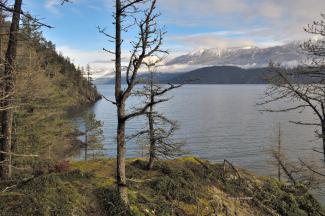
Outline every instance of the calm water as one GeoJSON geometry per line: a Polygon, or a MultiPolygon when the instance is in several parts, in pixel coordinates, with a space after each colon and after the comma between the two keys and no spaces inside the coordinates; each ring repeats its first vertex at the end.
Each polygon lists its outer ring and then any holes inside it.
{"type": "MultiPolygon", "coordinates": [[[[263,113],[259,111],[263,108],[255,105],[260,102],[267,86],[263,85],[187,85],[170,93],[173,97],[169,102],[159,105],[158,110],[171,119],[177,120],[180,124],[180,129],[173,138],[185,140],[186,144],[184,148],[192,155],[213,161],[220,162],[226,159],[238,166],[244,167],[263,175],[276,175],[276,169],[272,163],[272,159],[269,150],[277,145],[278,124],[281,123],[282,133],[282,147],[290,160],[301,158],[322,165],[320,154],[312,151],[312,148],[321,148],[321,142],[315,138],[314,127],[293,125],[287,121],[292,120],[300,121],[313,119],[312,113],[299,114],[294,112],[288,113],[263,113]]],[[[104,121],[105,144],[108,156],[114,156],[116,151],[115,137],[116,129],[116,110],[114,106],[105,100],[100,100],[91,108],[96,114],[98,119],[104,121]]],[[[132,134],[145,126],[145,118],[136,118],[127,123],[128,134],[132,134]]],[[[134,157],[141,156],[141,149],[136,142],[132,140],[128,142],[127,157],[134,157]]],[[[114,91],[113,85],[99,85],[98,90],[107,97],[113,99],[114,91]]],[[[139,104],[139,99],[132,98],[128,105],[129,109],[139,104]]],[[[281,103],[274,106],[280,107],[281,103]]]]}

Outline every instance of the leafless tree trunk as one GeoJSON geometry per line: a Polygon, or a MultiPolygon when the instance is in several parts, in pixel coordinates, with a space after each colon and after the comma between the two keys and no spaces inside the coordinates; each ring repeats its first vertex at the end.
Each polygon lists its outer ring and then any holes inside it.
{"type": "Polygon", "coordinates": [[[88,133],[86,130],[85,137],[85,151],[84,158],[86,162],[88,158],[88,133]]]}
{"type": "Polygon", "coordinates": [[[323,154],[324,160],[325,162],[325,119],[323,119],[322,121],[321,119],[322,134],[321,133],[322,138],[323,150],[323,154]]]}
{"type": "MultiPolygon", "coordinates": [[[[0,65],[2,65],[3,61],[2,50],[3,52],[3,46],[2,48],[3,43],[4,29],[5,20],[4,19],[4,12],[2,8],[0,8],[0,65]]],[[[2,4],[4,3],[3,0],[0,0],[1,5],[2,4]]]]}
{"type": "MultiPolygon", "coordinates": [[[[0,83],[2,83],[3,75],[3,61],[4,63],[3,54],[3,42],[5,26],[4,12],[2,8],[0,8],[0,83]]],[[[2,98],[4,97],[4,93],[2,87],[0,90],[0,107],[4,107],[2,105],[2,98]]],[[[2,116],[0,112],[0,122],[2,122],[2,116]]],[[[0,0],[0,3],[2,4],[6,3],[2,0],[0,0]]],[[[0,158],[1,160],[1,156],[0,158]]]]}
{"type": "MultiPolygon", "coordinates": [[[[181,154],[180,148],[183,144],[170,139],[174,132],[177,128],[177,122],[169,120],[164,116],[154,111],[154,105],[150,105],[149,111],[147,115],[148,120],[149,150],[149,160],[147,165],[147,169],[150,170],[154,167],[154,162],[159,156],[170,158],[181,154]],[[159,123],[167,126],[169,129],[164,128],[164,126],[158,127],[159,123]]],[[[154,81],[153,72],[150,72],[149,89],[149,96],[148,94],[150,104],[155,104],[155,101],[160,97],[165,95],[166,93],[182,86],[183,85],[171,85],[167,88],[164,88],[158,84],[155,84],[154,81]]],[[[161,100],[168,101],[168,98],[160,99],[161,100]]]]}
{"type": "Polygon", "coordinates": [[[4,74],[4,83],[3,90],[6,97],[2,104],[2,107],[7,108],[1,113],[2,117],[2,123],[0,139],[0,149],[3,153],[0,156],[0,162],[3,163],[0,170],[0,178],[5,179],[11,178],[11,138],[13,118],[13,113],[12,106],[14,86],[14,74],[15,62],[17,46],[19,29],[19,25],[21,12],[22,0],[16,0],[15,2],[11,25],[10,30],[8,46],[6,54],[4,74]]]}
{"type": "MultiPolygon", "coordinates": [[[[153,109],[153,105],[151,105],[149,109],[148,117],[149,129],[149,145],[150,143],[149,152],[149,159],[147,167],[149,171],[150,170],[153,168],[155,157],[156,159],[156,143],[154,131],[154,126],[153,109]]],[[[152,103],[153,104],[155,99],[154,95],[153,84],[153,74],[151,71],[150,76],[150,103],[152,103]]]]}
{"type": "Polygon", "coordinates": [[[134,87],[137,83],[137,75],[139,70],[145,62],[146,59],[164,52],[160,48],[165,33],[158,28],[156,19],[160,16],[154,12],[156,8],[156,0],[116,0],[114,19],[115,19],[115,36],[112,36],[106,33],[105,30],[98,27],[99,31],[109,38],[109,40],[115,43],[115,50],[114,52],[104,49],[106,51],[115,55],[115,101],[111,101],[104,97],[107,100],[116,105],[117,109],[117,166],[116,175],[117,185],[120,197],[124,204],[128,205],[127,184],[126,180],[125,163],[126,141],[125,136],[126,122],[135,117],[146,114],[146,113],[151,104],[147,104],[131,113],[127,114],[125,109],[127,100],[130,96],[134,87]],[[133,49],[127,66],[122,67],[122,32],[123,32],[134,26],[138,28],[138,37],[136,41],[131,42],[133,49]],[[122,71],[125,71],[127,85],[126,89],[122,89],[122,71]],[[147,9],[139,9],[139,3],[144,6],[148,5],[147,9]],[[144,17],[140,18],[136,14],[141,15],[142,12],[144,17]],[[131,18],[132,24],[126,24],[131,18]]]}
{"type": "Polygon", "coordinates": [[[180,150],[184,143],[182,142],[177,142],[171,137],[178,128],[177,122],[168,119],[162,114],[155,111],[155,107],[157,104],[169,101],[172,98],[167,96],[167,93],[175,89],[180,88],[183,84],[174,85],[172,84],[165,85],[159,84],[159,81],[155,77],[155,72],[153,69],[155,64],[147,63],[149,74],[148,78],[143,80],[145,84],[143,88],[137,91],[136,95],[146,97],[146,102],[149,107],[146,116],[148,121],[148,125],[145,130],[140,131],[132,136],[130,138],[140,138],[139,140],[149,147],[149,158],[147,166],[147,169],[150,170],[153,168],[155,160],[161,157],[164,158],[172,158],[180,155],[184,153],[180,150]]]}
{"type": "Polygon", "coordinates": [[[125,103],[122,92],[121,87],[121,78],[122,74],[121,63],[121,43],[122,45],[121,36],[121,26],[122,6],[120,0],[116,0],[116,17],[115,26],[116,24],[115,31],[116,29],[115,36],[115,97],[117,108],[118,125],[117,126],[117,169],[116,173],[117,177],[117,182],[120,198],[125,202],[123,203],[128,204],[128,200],[126,180],[125,163],[125,150],[126,152],[125,143],[125,129],[126,125],[125,114],[125,103]]]}
{"type": "MultiPolygon", "coordinates": [[[[278,137],[278,154],[280,158],[281,152],[281,125],[279,122],[278,137]]],[[[281,178],[281,165],[279,161],[278,163],[278,179],[280,182],[281,178]]]]}

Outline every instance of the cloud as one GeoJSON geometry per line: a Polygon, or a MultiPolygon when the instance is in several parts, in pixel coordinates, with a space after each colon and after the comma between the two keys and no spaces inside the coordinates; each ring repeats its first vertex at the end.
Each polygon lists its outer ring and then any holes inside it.
{"type": "MultiPolygon", "coordinates": [[[[268,46],[280,45],[293,40],[304,40],[310,36],[303,31],[303,27],[310,23],[320,18],[320,13],[325,11],[325,1],[322,0],[220,0],[163,0],[158,2],[158,8],[162,13],[159,23],[166,26],[169,33],[166,37],[165,45],[171,52],[171,56],[176,56],[192,50],[202,48],[255,46],[259,46],[263,47],[268,46]]],[[[59,49],[67,56],[71,57],[77,65],[85,65],[89,62],[93,68],[97,70],[99,74],[113,71],[115,65],[110,61],[111,56],[104,52],[92,51],[87,51],[73,48],[69,46],[61,46],[59,49]]],[[[114,2],[110,0],[96,0],[92,1],[82,1],[87,3],[87,11],[91,8],[97,11],[106,10],[111,12],[114,2]]],[[[59,0],[46,0],[45,7],[53,12],[57,10],[59,4],[59,0]]],[[[161,67],[162,70],[185,70],[186,65],[178,65],[173,68],[161,67]]],[[[132,31],[127,36],[134,36],[132,31]]]]}
{"type": "Polygon", "coordinates": [[[234,32],[222,31],[220,32],[206,33],[189,35],[173,36],[169,39],[177,42],[175,43],[181,44],[186,47],[186,46],[191,48],[192,49],[212,48],[219,47],[217,48],[236,47],[251,46],[256,45],[256,42],[251,39],[246,39],[242,37],[247,33],[243,32],[234,32]]]}
{"type": "MultiPolygon", "coordinates": [[[[288,0],[284,1],[274,0],[189,0],[165,0],[160,2],[160,8],[165,15],[164,20],[168,25],[173,25],[182,27],[189,26],[197,28],[215,29],[222,29],[228,31],[248,31],[251,29],[260,28],[264,30],[251,32],[251,36],[263,37],[277,41],[300,40],[309,37],[303,32],[303,27],[312,22],[320,17],[321,10],[325,10],[325,0],[288,0]]],[[[248,40],[249,38],[244,39],[248,40]]]]}
{"type": "Polygon", "coordinates": [[[282,7],[278,4],[276,4],[273,2],[264,2],[259,5],[259,14],[262,14],[260,15],[268,18],[275,19],[276,19],[281,17],[283,13],[284,12],[282,7]]]}
{"type": "Polygon", "coordinates": [[[103,74],[110,73],[114,68],[114,62],[112,61],[113,57],[112,55],[106,52],[102,51],[89,51],[77,49],[67,46],[62,46],[57,48],[57,51],[63,54],[64,56],[69,57],[74,64],[81,67],[85,67],[88,63],[92,69],[93,73],[94,71],[94,76],[100,76],[103,74]]]}
{"type": "Polygon", "coordinates": [[[171,65],[162,65],[157,67],[157,71],[165,73],[183,72],[187,72],[204,67],[207,67],[207,65],[198,65],[180,64],[175,64],[171,65]]]}
{"type": "Polygon", "coordinates": [[[58,3],[57,2],[56,0],[46,0],[45,5],[46,8],[51,8],[58,3]]]}
{"type": "MultiPolygon", "coordinates": [[[[93,73],[93,77],[99,77],[104,75],[111,74],[114,70],[115,66],[114,61],[113,62],[114,57],[113,55],[104,51],[91,51],[78,49],[68,46],[60,46],[62,47],[57,47],[57,51],[66,57],[69,57],[72,62],[77,66],[82,67],[86,67],[87,64],[89,64],[93,73]]],[[[128,60],[130,56],[129,52],[128,52],[124,50],[122,52],[122,66],[126,66],[128,62],[128,60]]],[[[144,71],[143,68],[142,71],[144,71]]]]}
{"type": "Polygon", "coordinates": [[[48,10],[52,13],[58,15],[60,15],[60,11],[57,8],[58,5],[59,7],[60,3],[58,0],[46,0],[45,3],[45,5],[44,5],[47,10],[48,10]]]}

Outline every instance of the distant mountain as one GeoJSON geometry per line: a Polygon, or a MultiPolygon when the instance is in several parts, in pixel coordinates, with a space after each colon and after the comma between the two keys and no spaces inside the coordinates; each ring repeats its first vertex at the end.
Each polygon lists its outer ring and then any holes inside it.
{"type": "MultiPolygon", "coordinates": [[[[157,79],[160,83],[164,83],[169,80],[171,80],[183,74],[184,73],[156,73],[155,75],[155,79],[157,79]]],[[[96,85],[107,84],[114,84],[115,82],[115,78],[109,77],[103,77],[95,79],[93,83],[96,85]]],[[[139,80],[146,79],[146,76],[147,78],[148,74],[141,73],[143,74],[139,74],[138,78],[139,80]]],[[[122,83],[125,84],[126,84],[126,80],[125,77],[122,77],[122,83]]]]}
{"type": "MultiPolygon", "coordinates": [[[[186,65],[186,68],[201,68],[189,72],[158,73],[158,78],[161,83],[179,83],[186,82],[208,84],[260,84],[267,83],[264,76],[271,75],[267,68],[270,61],[280,63],[284,66],[295,68],[302,60],[306,60],[307,56],[301,51],[299,42],[292,42],[285,45],[265,48],[251,47],[247,47],[227,48],[223,49],[217,48],[207,49],[203,49],[184,55],[179,56],[169,61],[165,65],[166,67],[175,68],[181,65],[186,65]]],[[[102,77],[95,81],[96,84],[113,84],[115,79],[102,77]]],[[[144,73],[138,77],[140,79],[145,78],[144,73]]]]}
{"type": "Polygon", "coordinates": [[[195,70],[185,73],[179,75],[168,80],[164,80],[164,83],[182,83],[203,84],[267,84],[266,78],[271,75],[272,72],[267,68],[261,68],[245,69],[237,67],[231,66],[213,66],[211,67],[207,67],[195,70]]]}
{"type": "MultiPolygon", "coordinates": [[[[202,84],[264,84],[268,82],[264,79],[272,73],[266,68],[260,68],[244,69],[239,67],[229,66],[213,66],[199,69],[184,73],[157,73],[156,79],[158,79],[160,83],[179,83],[202,84]]],[[[114,84],[115,81],[114,78],[103,78],[95,80],[95,84],[114,84]]],[[[146,78],[147,74],[141,74],[139,77],[140,80],[146,78]]],[[[125,85],[125,78],[123,78],[124,82],[125,85]]]]}
{"type": "Polygon", "coordinates": [[[208,49],[203,49],[184,55],[175,58],[169,61],[166,65],[173,65],[182,64],[195,65],[218,66],[236,66],[246,68],[253,68],[266,67],[270,61],[278,62],[288,66],[295,66],[306,56],[300,51],[298,42],[294,42],[281,46],[276,46],[267,48],[249,47],[230,48],[222,49],[218,48],[208,49]]]}

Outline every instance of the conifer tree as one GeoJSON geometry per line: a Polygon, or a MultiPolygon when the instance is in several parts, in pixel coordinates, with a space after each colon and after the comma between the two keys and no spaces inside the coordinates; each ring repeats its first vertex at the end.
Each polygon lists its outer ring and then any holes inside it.
{"type": "Polygon", "coordinates": [[[93,155],[93,159],[98,156],[101,156],[103,153],[103,143],[102,145],[103,139],[103,132],[102,128],[103,124],[101,121],[97,120],[95,114],[92,112],[86,112],[84,116],[84,127],[85,125],[84,134],[84,138],[85,136],[84,143],[84,159],[87,160],[89,155],[93,155]]]}

